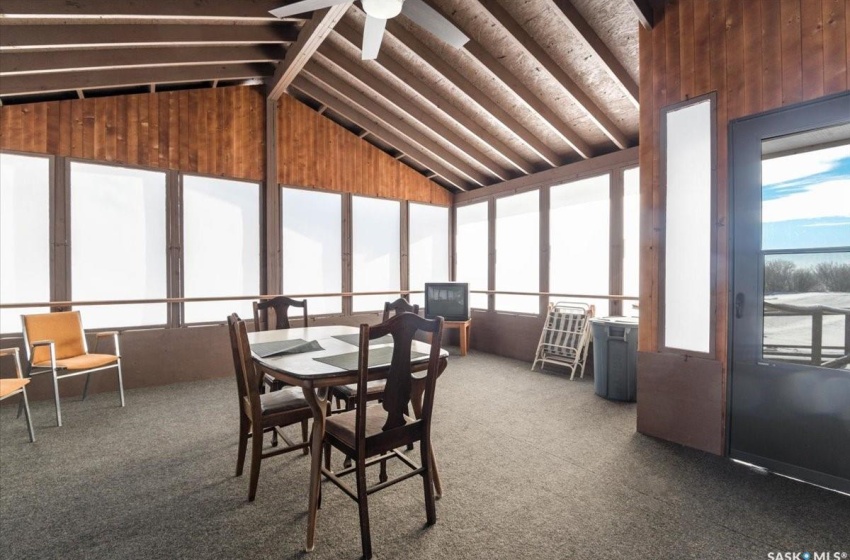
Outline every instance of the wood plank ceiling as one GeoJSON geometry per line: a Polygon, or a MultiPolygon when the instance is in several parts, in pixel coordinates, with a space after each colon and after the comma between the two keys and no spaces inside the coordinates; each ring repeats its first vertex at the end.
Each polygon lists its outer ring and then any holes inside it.
{"type": "Polygon", "coordinates": [[[264,84],[271,100],[287,92],[454,192],[470,190],[636,145],[638,138],[638,25],[651,25],[646,0],[427,0],[430,4],[471,38],[461,50],[451,48],[402,16],[389,20],[377,60],[360,61],[360,45],[365,17],[359,3],[342,2],[340,6],[279,21],[267,13],[289,0],[0,0],[0,103],[9,104],[48,100],[242,84],[264,84]]]}

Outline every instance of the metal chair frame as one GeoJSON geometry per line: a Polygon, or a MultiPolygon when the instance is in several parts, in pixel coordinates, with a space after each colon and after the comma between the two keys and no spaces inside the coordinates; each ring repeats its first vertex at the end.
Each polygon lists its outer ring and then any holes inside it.
{"type": "Polygon", "coordinates": [[[542,368],[548,363],[566,367],[570,370],[570,379],[573,379],[577,368],[581,368],[581,378],[583,378],[587,354],[590,341],[590,324],[589,320],[594,314],[594,307],[588,304],[575,302],[550,303],[545,323],[540,337],[532,368],[533,371],[539,362],[542,368]]]}

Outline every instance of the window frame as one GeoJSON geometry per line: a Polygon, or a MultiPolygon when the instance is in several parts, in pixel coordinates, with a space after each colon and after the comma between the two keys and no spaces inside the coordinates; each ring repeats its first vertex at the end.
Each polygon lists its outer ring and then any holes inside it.
{"type": "MultiPolygon", "coordinates": [[[[264,225],[265,203],[263,182],[216,175],[191,172],[176,172],[176,198],[178,207],[174,209],[174,230],[168,228],[175,237],[169,241],[169,247],[173,246],[177,259],[176,266],[178,270],[176,274],[176,295],[169,297],[185,298],[185,242],[183,234],[184,230],[185,203],[184,196],[184,180],[186,176],[245,183],[258,186],[258,210],[257,214],[258,224],[258,265],[259,263],[257,294],[241,296],[255,301],[265,291],[263,287],[267,268],[267,256],[264,225]]],[[[186,322],[186,308],[187,302],[178,302],[175,312],[179,315],[176,323],[178,327],[187,327],[220,325],[226,323],[226,318],[214,321],[186,322]]]]}

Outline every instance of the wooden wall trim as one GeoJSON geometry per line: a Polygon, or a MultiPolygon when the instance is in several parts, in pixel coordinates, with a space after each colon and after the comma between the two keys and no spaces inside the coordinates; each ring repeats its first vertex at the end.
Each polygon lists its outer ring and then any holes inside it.
{"type": "Polygon", "coordinates": [[[570,164],[528,175],[494,185],[454,195],[454,203],[459,204],[476,201],[494,195],[499,195],[559,184],[610,171],[617,168],[633,167],[637,163],[639,155],[639,148],[634,147],[570,164]]]}

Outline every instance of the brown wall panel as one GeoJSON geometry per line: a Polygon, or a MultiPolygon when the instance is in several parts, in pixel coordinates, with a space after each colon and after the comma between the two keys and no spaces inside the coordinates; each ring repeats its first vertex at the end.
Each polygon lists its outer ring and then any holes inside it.
{"type": "Polygon", "coordinates": [[[728,334],[728,291],[730,284],[729,212],[728,122],[734,119],[848,89],[847,73],[850,51],[846,0],[670,0],[655,9],[655,28],[640,31],[641,75],[640,163],[641,167],[641,310],[638,425],[639,431],[717,453],[723,453],[722,435],[725,428],[728,334]],[[661,170],[660,113],[665,106],[714,91],[717,96],[717,178],[716,191],[717,219],[715,229],[717,282],[715,286],[716,356],[715,366],[707,366],[704,360],[659,354],[659,319],[662,304],[657,284],[662,271],[656,250],[663,235],[661,170]],[[675,414],[685,413],[691,404],[701,402],[699,413],[681,429],[671,430],[668,424],[677,424],[675,414]],[[675,368],[663,360],[676,362],[675,368]]]}
{"type": "Polygon", "coordinates": [[[261,180],[263,176],[263,95],[257,88],[231,87],[214,89],[119,96],[18,105],[0,107],[0,149],[49,154],[252,180],[261,180]],[[209,110],[228,116],[221,126],[200,126],[201,119],[209,110]]]}
{"type": "Polygon", "coordinates": [[[282,96],[279,106],[278,141],[278,182],[287,185],[311,187],[336,191],[446,205],[452,202],[452,194],[402,163],[291,97],[282,96]]]}
{"type": "Polygon", "coordinates": [[[723,423],[716,410],[722,405],[723,397],[721,382],[722,370],[719,362],[673,354],[649,353],[639,352],[638,361],[639,379],[637,385],[637,428],[639,432],[662,438],[716,454],[723,454],[723,423]]]}

